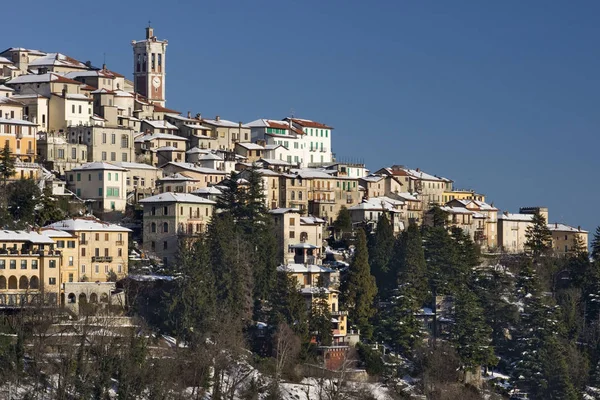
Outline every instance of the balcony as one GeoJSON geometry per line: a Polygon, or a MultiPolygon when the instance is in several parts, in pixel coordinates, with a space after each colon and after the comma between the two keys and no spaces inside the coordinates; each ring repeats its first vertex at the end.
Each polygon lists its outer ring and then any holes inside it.
{"type": "Polygon", "coordinates": [[[82,245],[87,245],[89,243],[88,240],[79,240],[79,244],[82,245]]]}
{"type": "Polygon", "coordinates": [[[113,261],[113,257],[109,256],[93,256],[92,258],[92,262],[109,262],[109,263],[113,261]]]}
{"type": "Polygon", "coordinates": [[[315,203],[322,203],[331,204],[335,204],[335,200],[333,199],[313,199],[315,200],[311,200],[315,203]]]}
{"type": "Polygon", "coordinates": [[[333,316],[346,316],[348,315],[348,311],[332,311],[331,314],[333,316]]]}
{"type": "Polygon", "coordinates": [[[36,152],[32,149],[27,149],[26,154],[30,155],[34,155],[35,153],[36,152]]]}
{"type": "Polygon", "coordinates": [[[116,241],[116,245],[119,246],[120,246],[124,245],[124,241],[116,241]]]}
{"type": "Polygon", "coordinates": [[[319,151],[325,153],[323,152],[327,152],[327,148],[325,147],[321,147],[319,150],[319,151]]]}

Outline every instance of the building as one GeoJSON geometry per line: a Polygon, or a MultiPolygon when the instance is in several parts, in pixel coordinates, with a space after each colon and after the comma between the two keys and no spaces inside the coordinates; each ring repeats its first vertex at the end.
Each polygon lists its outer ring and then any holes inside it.
{"type": "Polygon", "coordinates": [[[81,144],[74,140],[70,143],[69,139],[69,135],[64,132],[42,132],[38,133],[37,148],[38,161],[43,164],[48,170],[55,171],[62,175],[67,171],[80,166],[88,162],[88,146],[85,144],[81,144]]]}
{"type": "Polygon", "coordinates": [[[156,186],[158,182],[163,176],[162,170],[156,167],[144,163],[126,162],[119,162],[113,164],[119,167],[126,169],[128,171],[126,179],[126,189],[127,199],[135,204],[141,199],[154,194],[157,192],[156,186]]]}
{"type": "Polygon", "coordinates": [[[143,207],[143,249],[154,254],[167,264],[175,261],[181,240],[204,232],[212,216],[215,202],[187,193],[180,193],[166,192],[140,200],[143,207]]]}
{"type": "Polygon", "coordinates": [[[241,143],[237,142],[239,143],[235,143],[234,150],[236,154],[240,155],[249,163],[253,163],[258,161],[264,157],[265,148],[259,144],[247,142],[241,143]]]}
{"type": "Polygon", "coordinates": [[[580,226],[574,227],[560,223],[549,223],[548,226],[552,234],[552,246],[553,250],[556,255],[567,255],[572,254],[575,248],[576,243],[583,245],[587,252],[588,244],[588,231],[582,230],[580,226]]]}
{"type": "Polygon", "coordinates": [[[383,196],[379,197],[366,198],[360,203],[348,208],[350,213],[353,225],[357,226],[362,225],[369,227],[369,231],[376,230],[379,218],[385,213],[396,236],[398,234],[405,229],[406,212],[405,209],[406,206],[404,201],[383,196]]]}
{"type": "Polygon", "coordinates": [[[87,125],[69,127],[67,130],[66,139],[72,144],[85,144],[87,147],[87,162],[134,162],[134,150],[133,129],[129,127],[107,126],[102,123],[94,123],[94,125],[87,125]]]}
{"type": "Polygon", "coordinates": [[[128,174],[127,169],[111,164],[104,162],[92,162],[73,169],[67,172],[67,182],[69,189],[79,197],[90,202],[92,210],[101,214],[113,212],[124,212],[126,207],[127,183],[128,174]]]}
{"type": "Polygon", "coordinates": [[[2,230],[0,234],[0,307],[11,307],[22,306],[42,300],[45,304],[58,305],[60,285],[61,252],[55,249],[55,241],[46,235],[37,232],[15,231],[2,230]]]}
{"type": "Polygon", "coordinates": [[[333,161],[332,144],[332,132],[334,128],[322,123],[310,120],[290,117],[283,120],[289,122],[297,129],[299,129],[304,132],[306,145],[304,150],[308,150],[305,160],[309,167],[319,165],[330,163],[333,161]]]}
{"type": "Polygon", "coordinates": [[[36,152],[37,125],[31,122],[20,119],[0,118],[0,148],[8,146],[11,154],[15,160],[25,162],[32,162],[35,160],[36,152]]]}
{"type": "MultiPolygon", "coordinates": [[[[202,119],[202,125],[211,129],[211,136],[216,138],[216,147],[212,149],[221,150],[233,151],[236,143],[250,142],[251,128],[241,122],[235,122],[223,119],[219,116],[216,116],[215,119],[202,119]]],[[[215,143],[209,142],[211,144],[215,143]]]]}
{"type": "Polygon", "coordinates": [[[307,251],[309,257],[307,260],[312,264],[320,264],[321,251],[323,244],[323,232],[325,221],[319,218],[308,216],[302,216],[300,210],[291,208],[279,208],[268,211],[273,216],[275,235],[282,253],[278,256],[283,264],[298,262],[298,257],[304,257],[304,252],[307,251]]]}
{"type": "Polygon", "coordinates": [[[73,246],[78,250],[70,253],[76,254],[73,263],[76,268],[71,268],[71,260],[67,258],[66,277],[65,282],[70,282],[70,273],[74,282],[106,282],[113,272],[119,280],[128,274],[128,262],[129,234],[131,230],[121,226],[104,222],[94,217],[82,217],[55,222],[44,228],[68,233],[72,236],[60,238],[54,233],[50,233],[57,241],[64,240],[67,250],[73,246]],[[78,239],[73,242],[71,238],[78,239]]]}
{"type": "Polygon", "coordinates": [[[500,251],[507,253],[521,253],[525,252],[526,234],[527,228],[533,225],[532,224],[533,214],[526,214],[503,212],[498,217],[498,247],[500,251]]]}
{"type": "Polygon", "coordinates": [[[195,180],[198,184],[197,188],[210,186],[219,183],[227,176],[225,171],[208,168],[199,167],[191,163],[179,162],[169,162],[162,166],[165,176],[179,173],[187,177],[195,180]]]}
{"type": "Polygon", "coordinates": [[[168,133],[148,133],[136,136],[135,141],[135,147],[136,161],[141,162],[148,163],[155,166],[161,166],[169,162],[185,162],[186,154],[185,155],[187,139],[180,136],[168,133]]]}
{"type": "Polygon", "coordinates": [[[151,103],[155,103],[163,107],[165,106],[166,98],[166,49],[168,42],[167,40],[158,40],[154,34],[153,28],[149,26],[146,29],[146,39],[139,41],[132,41],[134,62],[133,78],[134,82],[134,91],[144,97],[151,103]]]}
{"type": "Polygon", "coordinates": [[[446,203],[452,200],[474,200],[482,202],[485,202],[485,195],[477,193],[472,190],[454,190],[450,191],[445,191],[443,194],[443,203],[446,203]]]}
{"type": "Polygon", "coordinates": [[[473,216],[477,224],[474,228],[473,232],[472,239],[484,249],[486,250],[493,251],[497,249],[498,245],[498,233],[497,231],[498,209],[493,206],[478,200],[465,199],[461,200],[455,199],[446,203],[446,206],[453,208],[458,208],[462,207],[474,212],[473,216]]]}

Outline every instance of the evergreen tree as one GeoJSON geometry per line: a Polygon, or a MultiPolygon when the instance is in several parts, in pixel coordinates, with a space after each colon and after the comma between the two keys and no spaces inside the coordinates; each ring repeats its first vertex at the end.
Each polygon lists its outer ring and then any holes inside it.
{"type": "Polygon", "coordinates": [[[336,219],[333,224],[336,233],[337,233],[342,237],[344,233],[348,233],[352,231],[352,222],[351,215],[348,209],[344,206],[342,206],[339,211],[336,219]]]}
{"type": "Polygon", "coordinates": [[[14,228],[18,229],[22,229],[35,223],[36,208],[39,208],[39,202],[41,195],[40,189],[32,179],[21,179],[11,182],[6,188],[8,195],[8,209],[14,221],[14,228]]]}
{"type": "Polygon", "coordinates": [[[388,290],[393,284],[395,277],[390,270],[389,265],[393,250],[395,240],[392,227],[385,212],[378,218],[377,228],[374,234],[369,235],[369,252],[371,269],[376,280],[380,297],[384,298],[388,290]]]}
{"type": "Polygon", "coordinates": [[[532,225],[528,226],[526,230],[526,239],[525,246],[532,254],[535,259],[541,256],[546,255],[552,250],[552,236],[546,220],[542,214],[536,211],[532,219],[532,225]]]}
{"type": "Polygon", "coordinates": [[[383,312],[380,325],[383,330],[383,336],[384,342],[393,346],[395,350],[405,355],[411,353],[419,344],[422,340],[423,335],[422,330],[422,323],[417,319],[416,315],[420,308],[414,288],[411,282],[399,283],[392,294],[389,308],[383,312]]]}
{"type": "Polygon", "coordinates": [[[309,322],[309,327],[312,334],[314,334],[317,343],[323,346],[330,346],[332,343],[332,316],[328,300],[329,294],[329,290],[323,286],[318,285],[318,287],[314,289],[309,322]]]}
{"type": "Polygon", "coordinates": [[[15,163],[14,159],[11,155],[10,148],[7,142],[3,149],[0,153],[0,175],[3,181],[3,185],[5,188],[7,180],[15,174],[15,163]]]}
{"type": "Polygon", "coordinates": [[[543,342],[542,346],[539,350],[540,354],[541,368],[541,375],[537,377],[537,381],[533,388],[532,392],[534,398],[554,400],[576,400],[580,398],[571,381],[569,374],[569,369],[565,355],[565,351],[562,344],[554,337],[549,337],[543,342]]]}
{"type": "Polygon", "coordinates": [[[455,267],[457,263],[457,247],[445,228],[441,227],[428,228],[425,232],[424,251],[427,269],[426,273],[429,285],[434,295],[443,294],[451,294],[454,288],[453,284],[456,280],[454,273],[455,267]]]}
{"type": "Polygon", "coordinates": [[[398,284],[409,283],[418,306],[423,305],[426,300],[428,295],[427,274],[427,266],[425,260],[425,256],[422,237],[419,229],[416,224],[411,224],[402,234],[398,236],[394,245],[393,254],[389,264],[390,273],[396,278],[392,280],[398,284]]]}
{"type": "Polygon", "coordinates": [[[375,314],[376,311],[374,301],[377,291],[375,279],[371,274],[370,270],[368,253],[366,241],[366,235],[363,229],[359,229],[357,235],[356,249],[354,257],[350,265],[349,270],[342,283],[341,292],[344,306],[349,310],[349,321],[361,330],[361,335],[367,339],[372,336],[373,330],[370,320],[375,314]]]}
{"type": "Polygon", "coordinates": [[[491,336],[492,330],[486,323],[483,310],[479,303],[477,298],[473,292],[466,287],[458,291],[455,298],[454,311],[454,323],[451,330],[451,340],[461,360],[462,365],[465,370],[472,371],[482,366],[495,365],[497,361],[491,343],[491,336]]]}
{"type": "Polygon", "coordinates": [[[591,255],[594,262],[600,262],[600,226],[598,226],[595,231],[591,246],[591,255]]]}
{"type": "Polygon", "coordinates": [[[60,207],[58,202],[52,195],[51,189],[47,186],[43,191],[40,201],[40,203],[36,209],[35,221],[38,226],[44,226],[50,223],[62,220],[66,217],[66,212],[62,209],[60,207]]]}
{"type": "Polygon", "coordinates": [[[272,306],[270,312],[269,321],[272,326],[278,326],[282,323],[285,323],[304,341],[308,340],[308,328],[307,321],[308,317],[304,298],[298,289],[298,283],[295,278],[291,278],[287,272],[280,270],[277,274],[277,281],[271,298],[272,302],[272,306]]]}

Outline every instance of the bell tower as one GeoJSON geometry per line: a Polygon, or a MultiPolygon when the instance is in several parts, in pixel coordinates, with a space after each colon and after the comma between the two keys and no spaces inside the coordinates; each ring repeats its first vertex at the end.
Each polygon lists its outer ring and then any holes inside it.
{"type": "Polygon", "coordinates": [[[167,40],[158,40],[154,34],[154,31],[150,24],[145,30],[147,37],[143,40],[137,41],[133,40],[132,42],[134,60],[133,67],[133,73],[134,91],[139,94],[147,98],[151,103],[155,103],[164,107],[166,100],[165,92],[166,62],[166,52],[167,40]]]}

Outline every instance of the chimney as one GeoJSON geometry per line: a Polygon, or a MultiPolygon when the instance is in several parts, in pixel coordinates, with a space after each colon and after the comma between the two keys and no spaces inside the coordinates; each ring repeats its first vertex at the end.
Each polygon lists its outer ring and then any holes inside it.
{"type": "Polygon", "coordinates": [[[581,231],[581,226],[578,226],[578,231],[581,231]]]}
{"type": "Polygon", "coordinates": [[[150,26],[149,25],[146,29],[146,39],[150,39],[150,38],[154,37],[153,30],[154,29],[150,26]]]}
{"type": "Polygon", "coordinates": [[[418,168],[416,168],[416,172],[420,172],[420,169],[418,168]]]}
{"type": "Polygon", "coordinates": [[[215,118],[216,121],[220,121],[220,117],[218,114],[215,118]]]}
{"type": "Polygon", "coordinates": [[[201,120],[202,118],[201,113],[197,113],[196,116],[197,119],[201,120]]]}
{"type": "Polygon", "coordinates": [[[191,118],[191,113],[189,110],[187,113],[187,118],[191,118]]]}
{"type": "Polygon", "coordinates": [[[555,223],[555,228],[557,228],[557,225],[559,224],[555,223]]]}
{"type": "Polygon", "coordinates": [[[62,90],[62,96],[63,98],[67,96],[66,95],[67,90],[68,89],[64,88],[62,90]]]}
{"type": "Polygon", "coordinates": [[[106,65],[107,64],[103,63],[102,68],[103,71],[106,71],[107,67],[106,69],[106,65]]]}

